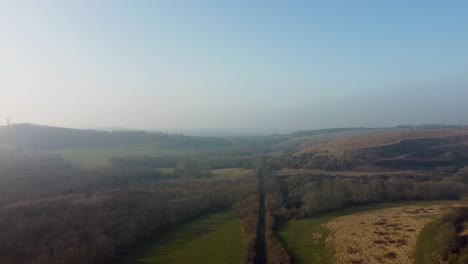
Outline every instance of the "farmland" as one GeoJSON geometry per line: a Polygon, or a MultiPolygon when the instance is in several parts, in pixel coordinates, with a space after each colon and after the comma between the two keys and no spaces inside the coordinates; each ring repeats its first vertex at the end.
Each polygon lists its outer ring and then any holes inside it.
{"type": "Polygon", "coordinates": [[[85,168],[92,168],[105,167],[110,165],[111,158],[115,156],[133,156],[156,155],[160,154],[169,155],[184,155],[197,153],[197,150],[185,149],[180,149],[162,148],[156,145],[131,145],[127,146],[120,146],[96,148],[73,148],[53,150],[46,152],[48,153],[61,155],[65,160],[85,168]]]}
{"type": "Polygon", "coordinates": [[[230,263],[237,264],[241,262],[243,251],[243,235],[241,230],[240,223],[232,211],[223,211],[202,216],[194,220],[185,223],[178,226],[156,238],[130,254],[121,264],[140,263],[201,263],[205,264],[230,263]]]}

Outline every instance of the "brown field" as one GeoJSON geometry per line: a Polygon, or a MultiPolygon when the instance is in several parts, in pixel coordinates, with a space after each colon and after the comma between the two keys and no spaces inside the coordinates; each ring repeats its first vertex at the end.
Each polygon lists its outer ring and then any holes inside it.
{"type": "Polygon", "coordinates": [[[409,175],[407,174],[416,175],[424,175],[426,172],[416,170],[388,171],[332,171],[313,169],[294,169],[284,168],[274,172],[279,176],[288,176],[305,174],[312,175],[327,175],[339,177],[340,176],[347,176],[345,177],[354,176],[378,176],[383,175],[387,176],[392,175],[409,175]]]}
{"type": "Polygon", "coordinates": [[[419,234],[423,228],[442,212],[443,205],[428,205],[426,206],[407,206],[375,210],[362,213],[358,213],[336,218],[327,223],[326,227],[330,229],[331,233],[326,242],[336,250],[335,258],[337,263],[350,263],[354,264],[363,263],[414,263],[414,254],[419,234]]]}
{"type": "Polygon", "coordinates": [[[397,130],[385,132],[372,132],[356,135],[346,136],[342,136],[317,142],[306,142],[299,146],[300,151],[295,154],[309,153],[307,152],[314,152],[339,155],[344,151],[348,150],[373,147],[387,145],[396,143],[402,140],[409,139],[452,136],[463,135],[468,135],[468,129],[430,129],[426,130],[420,129],[407,129],[403,130],[397,130]]]}

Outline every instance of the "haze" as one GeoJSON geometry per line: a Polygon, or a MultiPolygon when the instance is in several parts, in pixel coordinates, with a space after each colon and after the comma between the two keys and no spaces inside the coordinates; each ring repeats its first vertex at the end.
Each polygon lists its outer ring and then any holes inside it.
{"type": "Polygon", "coordinates": [[[313,1],[232,1],[226,4],[215,1],[1,1],[0,9],[0,119],[10,115],[13,121],[72,127],[119,127],[153,129],[179,129],[210,128],[214,129],[288,131],[312,128],[359,126],[391,126],[400,124],[447,123],[467,123],[468,73],[468,3],[464,1],[313,1]]]}

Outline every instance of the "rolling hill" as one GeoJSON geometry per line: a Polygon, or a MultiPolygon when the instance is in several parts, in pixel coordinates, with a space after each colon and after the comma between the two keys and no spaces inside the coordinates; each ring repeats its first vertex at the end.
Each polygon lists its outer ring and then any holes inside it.
{"type": "Polygon", "coordinates": [[[340,136],[320,141],[302,143],[295,152],[286,156],[282,160],[286,167],[295,168],[338,170],[348,170],[365,169],[369,170],[384,169],[421,169],[445,166],[459,166],[468,163],[468,129],[408,129],[388,131],[383,131],[364,133],[358,135],[340,136]]]}

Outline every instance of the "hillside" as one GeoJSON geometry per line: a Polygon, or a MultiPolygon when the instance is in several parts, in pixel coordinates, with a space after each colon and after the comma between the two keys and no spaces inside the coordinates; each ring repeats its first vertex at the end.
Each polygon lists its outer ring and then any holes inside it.
{"type": "Polygon", "coordinates": [[[347,136],[340,136],[319,141],[302,143],[296,151],[282,159],[283,165],[290,168],[325,169],[329,170],[380,169],[384,168],[399,169],[420,169],[444,166],[458,166],[468,163],[468,129],[404,129],[400,130],[371,132],[347,136]]]}
{"type": "Polygon", "coordinates": [[[229,141],[218,138],[210,137],[194,137],[157,132],[137,131],[117,131],[85,130],[55,127],[30,124],[15,124],[0,130],[0,142],[32,150],[43,150],[73,148],[100,147],[104,147],[132,145],[157,144],[162,147],[174,148],[178,147],[199,148],[226,147],[230,145],[229,141]]]}

